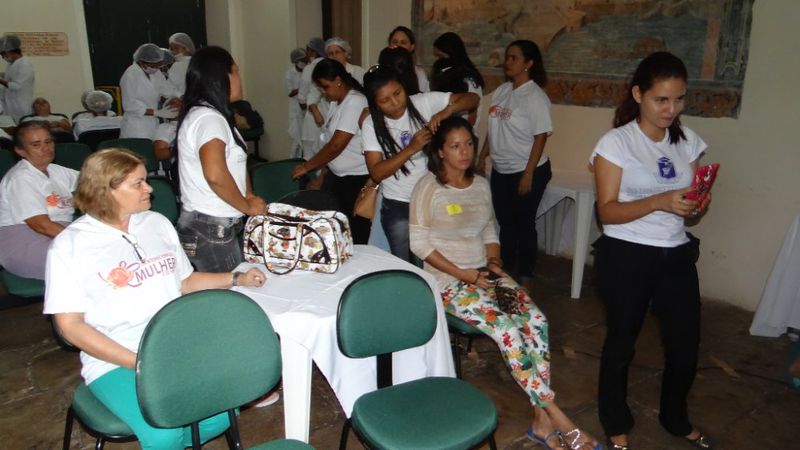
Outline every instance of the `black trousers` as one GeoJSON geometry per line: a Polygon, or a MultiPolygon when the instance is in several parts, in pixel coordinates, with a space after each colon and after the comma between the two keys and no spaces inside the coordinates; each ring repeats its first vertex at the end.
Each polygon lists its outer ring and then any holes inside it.
{"type": "Polygon", "coordinates": [[[635,423],[626,400],[629,366],[634,356],[634,346],[647,312],[651,308],[659,323],[664,355],[664,368],[661,386],[659,422],[672,435],[687,436],[692,429],[687,410],[687,396],[696,374],[700,328],[700,297],[694,256],[696,250],[692,242],[673,248],[654,247],[603,236],[596,242],[595,268],[597,272],[599,291],[606,308],[607,333],[602,352],[599,380],[599,418],[607,436],[629,433],[635,423]]]}
{"type": "Polygon", "coordinates": [[[537,257],[537,233],[535,225],[536,213],[546,187],[552,176],[550,160],[536,168],[534,172],[531,191],[523,196],[518,194],[519,182],[523,173],[501,174],[493,169],[490,181],[494,211],[500,227],[499,237],[501,248],[501,257],[507,270],[515,273],[520,276],[527,276],[532,275],[535,268],[537,257]]]}
{"type": "Polygon", "coordinates": [[[371,227],[371,221],[359,216],[354,216],[353,211],[355,201],[361,189],[365,184],[369,175],[362,175],[346,176],[340,177],[335,175],[332,171],[328,170],[322,185],[322,189],[332,193],[337,199],[342,212],[347,216],[351,229],[354,244],[368,244],[371,227]]]}

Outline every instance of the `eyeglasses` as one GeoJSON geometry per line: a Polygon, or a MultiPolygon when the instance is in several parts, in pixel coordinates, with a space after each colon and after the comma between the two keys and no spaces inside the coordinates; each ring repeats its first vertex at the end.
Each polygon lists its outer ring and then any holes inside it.
{"type": "Polygon", "coordinates": [[[140,262],[145,262],[144,253],[143,249],[139,246],[137,241],[135,237],[133,237],[133,240],[129,239],[127,235],[122,235],[122,237],[126,242],[132,246],[137,257],[140,262]]]}

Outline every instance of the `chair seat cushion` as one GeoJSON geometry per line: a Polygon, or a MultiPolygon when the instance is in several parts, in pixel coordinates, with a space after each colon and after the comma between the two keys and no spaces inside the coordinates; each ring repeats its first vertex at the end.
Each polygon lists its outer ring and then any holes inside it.
{"type": "Polygon", "coordinates": [[[114,438],[118,438],[132,436],[134,433],[129,427],[110,411],[96,398],[85,384],[80,383],[74,393],[72,406],[78,419],[87,427],[103,435],[114,438]]]}
{"type": "Polygon", "coordinates": [[[26,278],[16,275],[5,270],[0,271],[0,276],[9,293],[19,297],[29,298],[43,296],[45,291],[45,285],[44,281],[38,279],[26,278]]]}
{"type": "Polygon", "coordinates": [[[451,331],[466,335],[484,335],[481,331],[463,320],[450,314],[446,314],[446,318],[448,327],[451,331]]]}
{"type": "Polygon", "coordinates": [[[443,377],[431,377],[385,388],[364,395],[355,402],[351,419],[354,427],[371,446],[378,448],[449,449],[469,448],[483,442],[497,426],[497,414],[493,402],[477,388],[459,379],[443,377]]]}
{"type": "Polygon", "coordinates": [[[249,450],[313,450],[315,448],[301,441],[290,439],[282,439],[268,442],[254,447],[250,447],[249,450]]]}

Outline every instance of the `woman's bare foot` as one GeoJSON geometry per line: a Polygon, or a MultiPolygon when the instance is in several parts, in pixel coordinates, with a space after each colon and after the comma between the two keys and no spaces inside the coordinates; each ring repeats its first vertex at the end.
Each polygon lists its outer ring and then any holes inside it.
{"type": "Polygon", "coordinates": [[[533,419],[531,425],[531,432],[534,436],[537,443],[540,440],[544,441],[546,445],[555,450],[560,449],[565,449],[562,444],[559,434],[553,425],[546,411],[539,407],[534,407],[533,412],[533,419]]]}
{"type": "MultiPolygon", "coordinates": [[[[623,448],[628,446],[628,439],[627,434],[622,434],[618,435],[610,436],[608,438],[610,443],[617,446],[623,447],[623,448]]],[[[610,446],[610,450],[614,449],[610,446]]]]}
{"type": "Polygon", "coordinates": [[[547,413],[554,427],[561,432],[566,447],[575,450],[589,450],[594,448],[598,445],[598,441],[590,434],[578,428],[576,424],[570,419],[563,412],[554,402],[544,409],[547,413]]]}

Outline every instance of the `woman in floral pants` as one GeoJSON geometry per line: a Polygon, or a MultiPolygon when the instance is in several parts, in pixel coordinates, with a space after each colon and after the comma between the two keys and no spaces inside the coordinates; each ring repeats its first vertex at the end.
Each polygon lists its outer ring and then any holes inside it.
{"type": "Polygon", "coordinates": [[[533,407],[533,417],[527,436],[547,449],[585,449],[599,448],[597,442],[589,435],[580,431],[555,403],[550,384],[548,329],[546,318],[523,289],[502,270],[489,185],[484,178],[475,174],[475,137],[469,124],[464,118],[453,117],[427,125],[437,131],[429,144],[428,165],[430,172],[416,184],[410,204],[410,249],[425,262],[425,269],[436,276],[447,312],[474,326],[495,340],[513,377],[528,395],[533,407]]]}

